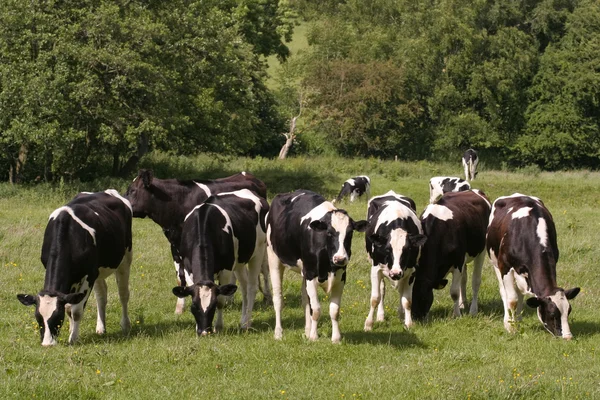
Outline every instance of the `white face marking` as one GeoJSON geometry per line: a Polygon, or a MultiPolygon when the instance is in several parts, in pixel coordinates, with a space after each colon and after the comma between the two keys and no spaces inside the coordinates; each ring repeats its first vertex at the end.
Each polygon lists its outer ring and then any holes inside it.
{"type": "Polygon", "coordinates": [[[404,205],[394,201],[385,201],[382,207],[386,207],[380,212],[378,220],[375,229],[376,232],[381,224],[388,224],[397,219],[408,219],[410,218],[417,227],[420,233],[422,233],[422,228],[421,223],[415,213],[408,207],[404,206],[404,205]]]}
{"type": "Polygon", "coordinates": [[[64,211],[68,213],[82,228],[89,232],[92,237],[94,245],[96,245],[95,230],[88,225],[76,216],[72,208],[64,206],[57,209],[50,215],[49,220],[57,218],[60,213],[64,211]]]}
{"type": "Polygon", "coordinates": [[[130,201],[120,195],[116,190],[112,189],[107,189],[109,190],[105,190],[105,193],[117,198],[123,202],[130,210],[133,215],[132,207],[130,201]]]}
{"type": "Polygon", "coordinates": [[[568,317],[569,303],[563,290],[558,290],[553,296],[549,296],[550,300],[554,303],[559,310],[561,314],[561,322],[562,338],[571,338],[572,336],[568,322],[568,317]]]}
{"type": "Polygon", "coordinates": [[[48,321],[57,308],[57,297],[48,296],[47,294],[43,296],[39,296],[39,304],[38,311],[40,314],[42,316],[45,328],[44,336],[42,342],[42,346],[47,346],[56,344],[55,340],[52,336],[49,328],[48,321]]]}
{"type": "Polygon", "coordinates": [[[193,182],[199,187],[206,193],[207,197],[210,197],[212,195],[210,190],[207,185],[197,182],[193,182]]]}
{"type": "Polygon", "coordinates": [[[201,286],[199,289],[200,304],[203,311],[206,312],[210,304],[212,295],[212,292],[210,288],[206,286],[201,286]]]}
{"type": "Polygon", "coordinates": [[[540,244],[544,247],[547,247],[548,241],[548,235],[547,224],[545,220],[546,219],[540,218],[538,220],[538,225],[536,231],[537,235],[540,240],[540,244]]]}
{"type": "Polygon", "coordinates": [[[349,217],[345,214],[338,212],[333,212],[331,218],[331,223],[332,227],[335,231],[339,232],[338,243],[338,248],[336,252],[333,257],[342,257],[347,259],[348,257],[344,244],[347,229],[350,223],[349,217]]]}
{"type": "Polygon", "coordinates": [[[422,217],[423,220],[429,215],[431,215],[438,219],[445,221],[449,220],[453,218],[453,213],[448,207],[436,204],[431,204],[427,206],[427,207],[422,217]]]}
{"type": "Polygon", "coordinates": [[[512,214],[512,219],[524,218],[529,216],[532,209],[532,207],[524,207],[519,209],[512,214]]]}
{"type": "Polygon", "coordinates": [[[333,211],[338,209],[330,202],[326,201],[313,208],[311,211],[301,218],[300,223],[301,224],[307,219],[310,221],[319,220],[324,217],[326,213],[333,211]]]}
{"type": "Polygon", "coordinates": [[[394,259],[391,271],[398,273],[401,271],[400,260],[403,249],[407,241],[407,232],[402,229],[397,229],[391,230],[390,235],[390,242],[394,259]]]}

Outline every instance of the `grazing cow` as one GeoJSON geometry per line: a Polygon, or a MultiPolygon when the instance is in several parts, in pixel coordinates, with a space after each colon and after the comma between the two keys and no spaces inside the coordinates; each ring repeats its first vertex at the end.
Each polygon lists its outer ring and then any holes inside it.
{"type": "Polygon", "coordinates": [[[317,295],[318,286],[325,287],[331,298],[330,315],[332,322],[332,342],[338,343],[341,339],[338,321],[340,303],[346,279],[346,268],[351,256],[351,243],[354,230],[363,232],[366,227],[366,221],[353,221],[345,210],[338,209],[315,192],[304,190],[298,190],[291,193],[277,195],[272,201],[267,220],[267,251],[273,291],[273,300],[275,311],[275,339],[282,339],[281,313],[282,303],[282,282],[285,265],[302,274],[302,301],[305,312],[305,335],[311,340],[317,340],[317,323],[322,312],[317,295]]]}
{"type": "Polygon", "coordinates": [[[482,266],[485,256],[485,237],[491,206],[484,194],[477,190],[444,194],[438,203],[428,205],[421,218],[423,232],[428,238],[422,250],[413,290],[413,317],[420,319],[425,318],[433,303],[433,289],[443,289],[448,282],[445,278],[450,271],[453,275],[450,293],[454,303],[454,315],[459,317],[466,304],[467,263],[474,260],[472,283],[473,297],[469,313],[474,316],[478,311],[478,293],[481,281],[482,266]]]}
{"type": "Polygon", "coordinates": [[[464,168],[465,176],[465,180],[470,181],[474,180],[477,175],[477,166],[479,162],[478,154],[474,149],[469,149],[464,152],[462,159],[462,163],[464,168]]]}
{"type": "Polygon", "coordinates": [[[364,331],[372,331],[374,312],[377,307],[377,321],[384,321],[384,309],[385,285],[384,276],[397,282],[397,288],[401,298],[401,304],[398,309],[399,315],[403,310],[405,317],[405,327],[410,328],[413,324],[411,316],[412,288],[414,281],[413,274],[418,263],[421,247],[427,238],[423,235],[421,224],[414,210],[414,201],[407,197],[402,196],[391,191],[383,195],[372,198],[369,202],[367,219],[368,225],[365,234],[366,249],[372,263],[371,274],[371,287],[370,310],[364,325],[364,331]]]}
{"type": "MultiPolygon", "coordinates": [[[[177,274],[177,281],[179,285],[185,284],[185,274],[181,264],[181,258],[179,248],[182,227],[184,219],[190,211],[214,194],[245,189],[250,189],[266,200],[267,190],[265,184],[251,174],[244,172],[220,179],[210,180],[193,180],[161,179],[155,178],[151,170],[140,170],[138,175],[129,186],[125,195],[131,203],[134,217],[139,218],[149,217],[155,222],[160,225],[171,246],[171,251],[177,274]]],[[[265,264],[263,272],[265,282],[262,289],[267,303],[272,301],[269,287],[267,266],[265,264]]],[[[176,313],[182,314],[184,306],[184,298],[177,300],[176,313]]]]}
{"type": "Polygon", "coordinates": [[[443,194],[450,192],[457,192],[464,191],[472,189],[470,185],[467,181],[457,177],[434,177],[430,179],[429,187],[430,185],[430,204],[434,204],[443,194]]]}
{"type": "Polygon", "coordinates": [[[340,192],[336,198],[333,203],[341,201],[346,196],[350,195],[350,201],[352,202],[365,193],[367,194],[367,199],[370,198],[370,178],[367,176],[356,176],[358,177],[351,178],[345,181],[340,192]]]}
{"type": "Polygon", "coordinates": [[[18,298],[23,305],[36,305],[35,315],[40,328],[42,346],[55,345],[66,312],[70,321],[70,329],[69,344],[78,340],[80,323],[84,308],[93,287],[95,292],[98,310],[96,332],[100,334],[105,333],[105,313],[107,301],[107,285],[105,280],[110,274],[115,273],[122,310],[121,328],[125,331],[130,328],[127,306],[129,298],[128,284],[132,257],[132,211],[130,203],[113,190],[97,193],[81,193],[65,206],[58,208],[51,214],[45,231],[41,256],[41,260],[46,270],[44,288],[36,295],[17,294],[18,298]]]}
{"type": "Polygon", "coordinates": [[[265,217],[268,210],[268,202],[247,189],[237,191],[216,194],[194,208],[184,219],[180,249],[186,281],[185,286],[181,285],[174,288],[172,293],[181,298],[192,296],[191,311],[195,318],[197,334],[203,336],[212,332],[212,321],[217,310],[216,332],[222,330],[223,325],[222,314],[223,303],[218,295],[231,297],[238,287],[231,283],[231,272],[235,273],[242,291],[242,307],[241,328],[248,329],[251,323],[251,316],[256,294],[259,274],[265,253],[266,240],[265,235],[265,217]],[[215,274],[219,279],[220,286],[214,283],[215,274]]]}
{"type": "Polygon", "coordinates": [[[487,232],[487,250],[497,276],[501,295],[504,305],[504,324],[506,331],[515,332],[515,316],[520,317],[524,293],[536,296],[527,299],[527,303],[530,307],[537,308],[538,317],[546,329],[554,335],[569,340],[572,336],[568,322],[568,316],[572,309],[568,300],[575,298],[580,291],[579,287],[567,290],[558,287],[556,283],[556,265],[559,255],[556,231],[552,216],[539,198],[516,193],[510,196],[500,197],[494,202],[487,232]]]}

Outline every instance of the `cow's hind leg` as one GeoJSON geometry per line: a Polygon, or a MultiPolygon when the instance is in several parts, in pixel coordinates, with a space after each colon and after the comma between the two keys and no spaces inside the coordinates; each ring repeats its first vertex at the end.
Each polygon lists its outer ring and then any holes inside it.
{"type": "MultiPolygon", "coordinates": [[[[371,285],[370,308],[368,315],[365,321],[364,328],[365,331],[371,331],[373,326],[375,309],[381,306],[383,302],[381,290],[383,279],[383,274],[379,266],[372,266],[371,271],[371,285]]],[[[381,320],[385,319],[384,318],[384,311],[382,306],[381,313],[381,320]]],[[[379,321],[380,314],[379,313],[379,308],[378,311],[377,320],[379,321]]]]}
{"type": "Polygon", "coordinates": [[[275,312],[275,321],[274,338],[278,340],[282,339],[282,334],[283,332],[281,323],[282,301],[282,284],[284,269],[284,267],[281,263],[278,257],[274,252],[271,247],[267,247],[267,255],[269,267],[269,272],[272,286],[273,304],[275,312]]]}
{"type": "Polygon", "coordinates": [[[271,291],[270,274],[268,261],[268,257],[266,253],[266,247],[264,256],[263,254],[263,259],[261,267],[261,275],[262,275],[259,279],[259,289],[263,294],[263,303],[269,305],[273,305],[273,296],[271,291]]]}
{"type": "Polygon", "coordinates": [[[96,299],[97,305],[97,316],[96,333],[100,334],[104,334],[106,331],[105,324],[105,320],[107,300],[107,284],[105,280],[100,278],[95,281],[94,287],[94,291],[96,299]]]}
{"type": "Polygon", "coordinates": [[[450,294],[452,299],[454,303],[453,314],[456,318],[461,315],[461,309],[460,305],[462,300],[461,295],[462,278],[464,270],[464,266],[462,272],[457,268],[452,268],[452,281],[450,289],[450,294]]]}
{"type": "MultiPolygon", "coordinates": [[[[176,261],[174,261],[174,264],[177,276],[177,282],[178,286],[187,286],[187,282],[185,282],[185,280],[181,278],[181,273],[183,269],[180,264],[176,261]]],[[[180,315],[183,313],[185,305],[185,298],[183,297],[179,298],[178,296],[176,303],[175,314],[180,315]]]]}
{"type": "Polygon", "coordinates": [[[470,315],[476,315],[478,312],[478,295],[482,279],[482,270],[485,257],[485,251],[483,251],[478,255],[476,256],[473,262],[472,283],[472,300],[470,308],[470,315]]]}
{"type": "Polygon", "coordinates": [[[339,328],[339,315],[343,291],[345,285],[346,273],[346,269],[338,269],[335,273],[335,275],[330,277],[333,281],[330,286],[330,294],[331,298],[329,310],[332,324],[332,338],[331,336],[332,343],[339,343],[341,340],[341,332],[339,328]]]}
{"type": "Polygon", "coordinates": [[[132,251],[126,251],[124,258],[116,271],[115,276],[118,289],[119,297],[122,309],[121,326],[123,332],[128,332],[131,328],[130,319],[128,313],[128,304],[130,296],[129,286],[130,268],[132,257],[132,251]]]}

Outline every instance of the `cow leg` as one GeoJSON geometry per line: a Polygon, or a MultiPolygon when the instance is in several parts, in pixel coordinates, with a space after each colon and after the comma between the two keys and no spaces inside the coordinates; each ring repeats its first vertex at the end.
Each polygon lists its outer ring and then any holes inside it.
{"type": "MultiPolygon", "coordinates": [[[[458,318],[461,314],[460,307],[462,300],[460,290],[461,292],[462,278],[463,273],[457,268],[455,266],[452,271],[452,282],[450,290],[451,298],[453,299],[454,303],[453,315],[458,318]]],[[[464,272],[464,266],[463,269],[464,272]]]]}
{"type": "Polygon", "coordinates": [[[461,282],[459,300],[459,307],[462,313],[464,310],[467,302],[466,289],[468,277],[468,268],[466,259],[467,257],[465,254],[465,259],[461,272],[461,282]]]}
{"type": "Polygon", "coordinates": [[[483,251],[476,256],[473,263],[472,282],[472,300],[470,308],[470,315],[476,315],[478,312],[478,294],[480,287],[482,279],[482,270],[485,257],[485,251],[483,251]]]}
{"type": "MultiPolygon", "coordinates": [[[[365,331],[371,331],[373,326],[373,320],[376,306],[377,308],[383,303],[381,293],[380,294],[381,287],[381,283],[383,280],[383,274],[379,266],[372,266],[371,271],[371,286],[370,309],[368,315],[365,321],[364,328],[365,331]]],[[[383,321],[384,313],[382,309],[381,316],[383,321]]],[[[377,320],[380,321],[379,317],[380,315],[378,310],[377,320]]]]}
{"type": "Polygon", "coordinates": [[[242,297],[242,311],[241,316],[240,325],[242,329],[246,329],[249,327],[248,322],[247,303],[248,305],[248,284],[249,286],[248,270],[245,265],[241,264],[237,264],[234,269],[236,278],[237,278],[242,297]]]}
{"type": "Polygon", "coordinates": [[[469,171],[469,167],[467,163],[466,163],[463,158],[463,164],[464,170],[465,180],[469,181],[470,180],[469,177],[470,176],[469,171]]]}
{"type": "Polygon", "coordinates": [[[282,284],[284,268],[279,259],[270,246],[267,249],[267,254],[269,269],[269,273],[272,287],[273,303],[275,314],[275,321],[274,338],[278,340],[282,339],[281,310],[282,312],[282,284]]]}
{"type": "MultiPolygon", "coordinates": [[[[226,304],[231,301],[232,296],[227,296],[219,295],[217,298],[217,305],[215,327],[215,333],[221,332],[224,328],[223,317],[223,309],[226,304]]],[[[227,284],[231,282],[234,277],[234,273],[229,270],[223,270],[218,273],[218,279],[219,285],[227,284]]]]}
{"type": "Polygon", "coordinates": [[[516,331],[515,321],[515,317],[518,300],[518,296],[516,292],[514,283],[513,270],[510,270],[503,278],[499,269],[495,269],[501,286],[501,293],[503,293],[503,299],[505,312],[504,319],[504,324],[505,328],[508,332],[513,333],[516,331]]]}
{"type": "Polygon", "coordinates": [[[125,332],[129,331],[131,327],[130,319],[128,313],[128,304],[130,296],[129,286],[130,268],[132,257],[132,252],[127,250],[123,260],[117,269],[115,275],[120,301],[122,308],[121,329],[125,332]]]}
{"type": "Polygon", "coordinates": [[[82,301],[81,303],[75,304],[70,305],[70,312],[68,313],[70,318],[70,333],[68,343],[73,344],[78,340],[79,336],[80,325],[83,314],[84,308],[87,298],[82,301]]]}
{"type": "Polygon", "coordinates": [[[378,306],[377,317],[376,321],[381,322],[385,320],[385,314],[384,303],[386,291],[386,286],[385,279],[381,279],[380,284],[380,298],[381,298],[378,306]]]}
{"type": "Polygon", "coordinates": [[[404,319],[405,327],[408,329],[412,327],[413,323],[411,311],[412,305],[412,296],[414,280],[411,283],[411,275],[405,277],[399,282],[398,289],[399,293],[401,297],[401,304],[404,311],[404,319]]]}
{"type": "Polygon", "coordinates": [[[263,302],[268,305],[273,305],[273,296],[271,290],[271,286],[269,276],[270,274],[268,261],[268,257],[266,253],[266,248],[265,253],[263,257],[263,261],[261,267],[261,271],[262,279],[263,280],[259,279],[259,289],[263,294],[263,302]]]}
{"type": "Polygon", "coordinates": [[[350,195],[350,202],[354,202],[356,200],[357,196],[357,191],[355,190],[353,190],[350,195]]]}
{"type": "Polygon", "coordinates": [[[242,328],[246,329],[250,328],[252,321],[252,314],[260,279],[259,275],[263,267],[263,263],[265,252],[261,247],[250,260],[247,267],[248,273],[247,299],[246,308],[246,321],[245,326],[242,324],[242,328]]]}
{"type": "MultiPolygon", "coordinates": [[[[316,277],[310,281],[305,279],[306,285],[306,294],[307,294],[310,306],[311,316],[310,320],[307,319],[307,326],[309,321],[310,321],[310,331],[308,339],[315,342],[318,338],[317,329],[318,321],[320,317],[321,313],[321,309],[318,297],[318,289],[319,285],[318,278],[316,277]]],[[[341,291],[339,295],[341,301],[341,291]]],[[[333,295],[332,297],[332,303],[333,301],[333,295]]]]}
{"type": "MultiPolygon", "coordinates": [[[[341,332],[339,328],[339,314],[343,291],[345,284],[344,279],[345,269],[338,269],[333,276],[330,275],[329,279],[334,281],[329,286],[331,287],[330,296],[331,297],[329,311],[332,324],[332,338],[331,336],[332,343],[340,343],[341,339],[341,332]]],[[[316,322],[315,324],[315,335],[316,333],[316,322]]]]}
{"type": "MultiPolygon", "coordinates": [[[[177,261],[174,261],[174,264],[177,276],[177,282],[178,286],[186,285],[186,284],[185,280],[181,278],[181,269],[182,269],[180,265],[177,261]]],[[[175,314],[180,315],[183,313],[185,305],[185,298],[179,298],[178,296],[176,303],[175,314]]]]}
{"type": "Polygon", "coordinates": [[[307,293],[306,286],[306,280],[302,278],[301,291],[301,299],[302,309],[304,310],[305,318],[305,337],[308,338],[310,337],[310,330],[312,325],[311,316],[310,300],[307,293]]]}
{"type": "Polygon", "coordinates": [[[105,327],[105,320],[107,300],[107,282],[103,279],[97,279],[94,285],[94,289],[97,305],[97,315],[96,334],[104,334],[106,330],[105,327]]]}

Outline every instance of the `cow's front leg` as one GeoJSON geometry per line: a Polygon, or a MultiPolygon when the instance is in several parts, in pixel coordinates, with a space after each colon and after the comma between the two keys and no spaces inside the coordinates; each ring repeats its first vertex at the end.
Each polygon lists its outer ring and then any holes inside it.
{"type": "MultiPolygon", "coordinates": [[[[375,310],[377,308],[383,303],[380,292],[381,288],[381,283],[383,280],[383,274],[379,266],[372,266],[370,275],[371,281],[371,285],[370,308],[368,315],[365,321],[364,328],[365,331],[371,331],[373,326],[373,322],[375,310]]],[[[378,308],[377,319],[379,321],[384,319],[384,313],[383,308],[380,310],[378,308]],[[380,317],[380,312],[381,310],[381,320],[380,317]]]]}
{"type": "Polygon", "coordinates": [[[318,297],[318,288],[319,286],[318,277],[313,278],[315,279],[310,280],[304,279],[306,286],[306,293],[308,297],[310,308],[311,313],[310,318],[307,322],[307,324],[310,320],[310,330],[308,337],[309,340],[314,341],[318,339],[317,328],[319,317],[320,319],[321,309],[318,297]]]}
{"type": "Polygon", "coordinates": [[[123,332],[128,332],[131,328],[131,324],[128,312],[128,304],[130,296],[129,286],[130,268],[132,257],[132,251],[127,251],[123,260],[117,269],[115,275],[122,310],[121,327],[123,332]]]}
{"type": "MultiPolygon", "coordinates": [[[[215,326],[215,333],[222,332],[224,327],[223,316],[223,309],[226,304],[231,300],[233,296],[229,296],[219,295],[217,298],[217,306],[215,326]]],[[[219,285],[229,284],[232,280],[234,276],[234,272],[227,270],[223,270],[218,273],[218,277],[219,285]]]]}
{"type": "Polygon", "coordinates": [[[106,331],[105,324],[105,320],[107,300],[107,282],[103,279],[97,279],[94,285],[94,289],[97,305],[97,315],[96,334],[104,334],[106,331]]]}
{"type": "Polygon", "coordinates": [[[77,304],[70,304],[70,312],[68,313],[70,317],[70,333],[68,343],[73,344],[78,341],[81,321],[83,314],[84,306],[87,299],[86,299],[81,302],[77,304]]]}
{"type": "MultiPolygon", "coordinates": [[[[181,277],[183,271],[181,265],[176,261],[174,261],[174,264],[176,272],[177,278],[177,282],[178,286],[187,286],[187,282],[183,279],[181,277]]],[[[178,297],[176,303],[175,314],[180,315],[183,313],[185,305],[185,298],[183,297],[178,297]]]]}
{"type": "Polygon", "coordinates": [[[274,252],[271,247],[267,247],[267,252],[269,268],[269,272],[272,286],[273,302],[275,313],[275,321],[274,338],[278,340],[282,339],[281,310],[282,312],[282,283],[284,268],[278,257],[274,252]]]}
{"type": "Polygon", "coordinates": [[[331,336],[332,343],[340,343],[341,339],[341,332],[339,328],[339,315],[343,291],[345,284],[345,279],[346,269],[338,269],[333,276],[329,278],[334,280],[330,286],[331,290],[330,294],[331,298],[329,310],[332,324],[332,338],[331,336]]]}
{"type": "Polygon", "coordinates": [[[413,324],[411,309],[412,311],[412,295],[414,282],[414,278],[413,274],[409,272],[399,283],[398,288],[399,293],[401,298],[401,302],[404,313],[404,323],[406,328],[408,329],[412,327],[414,323],[413,324]]]}

